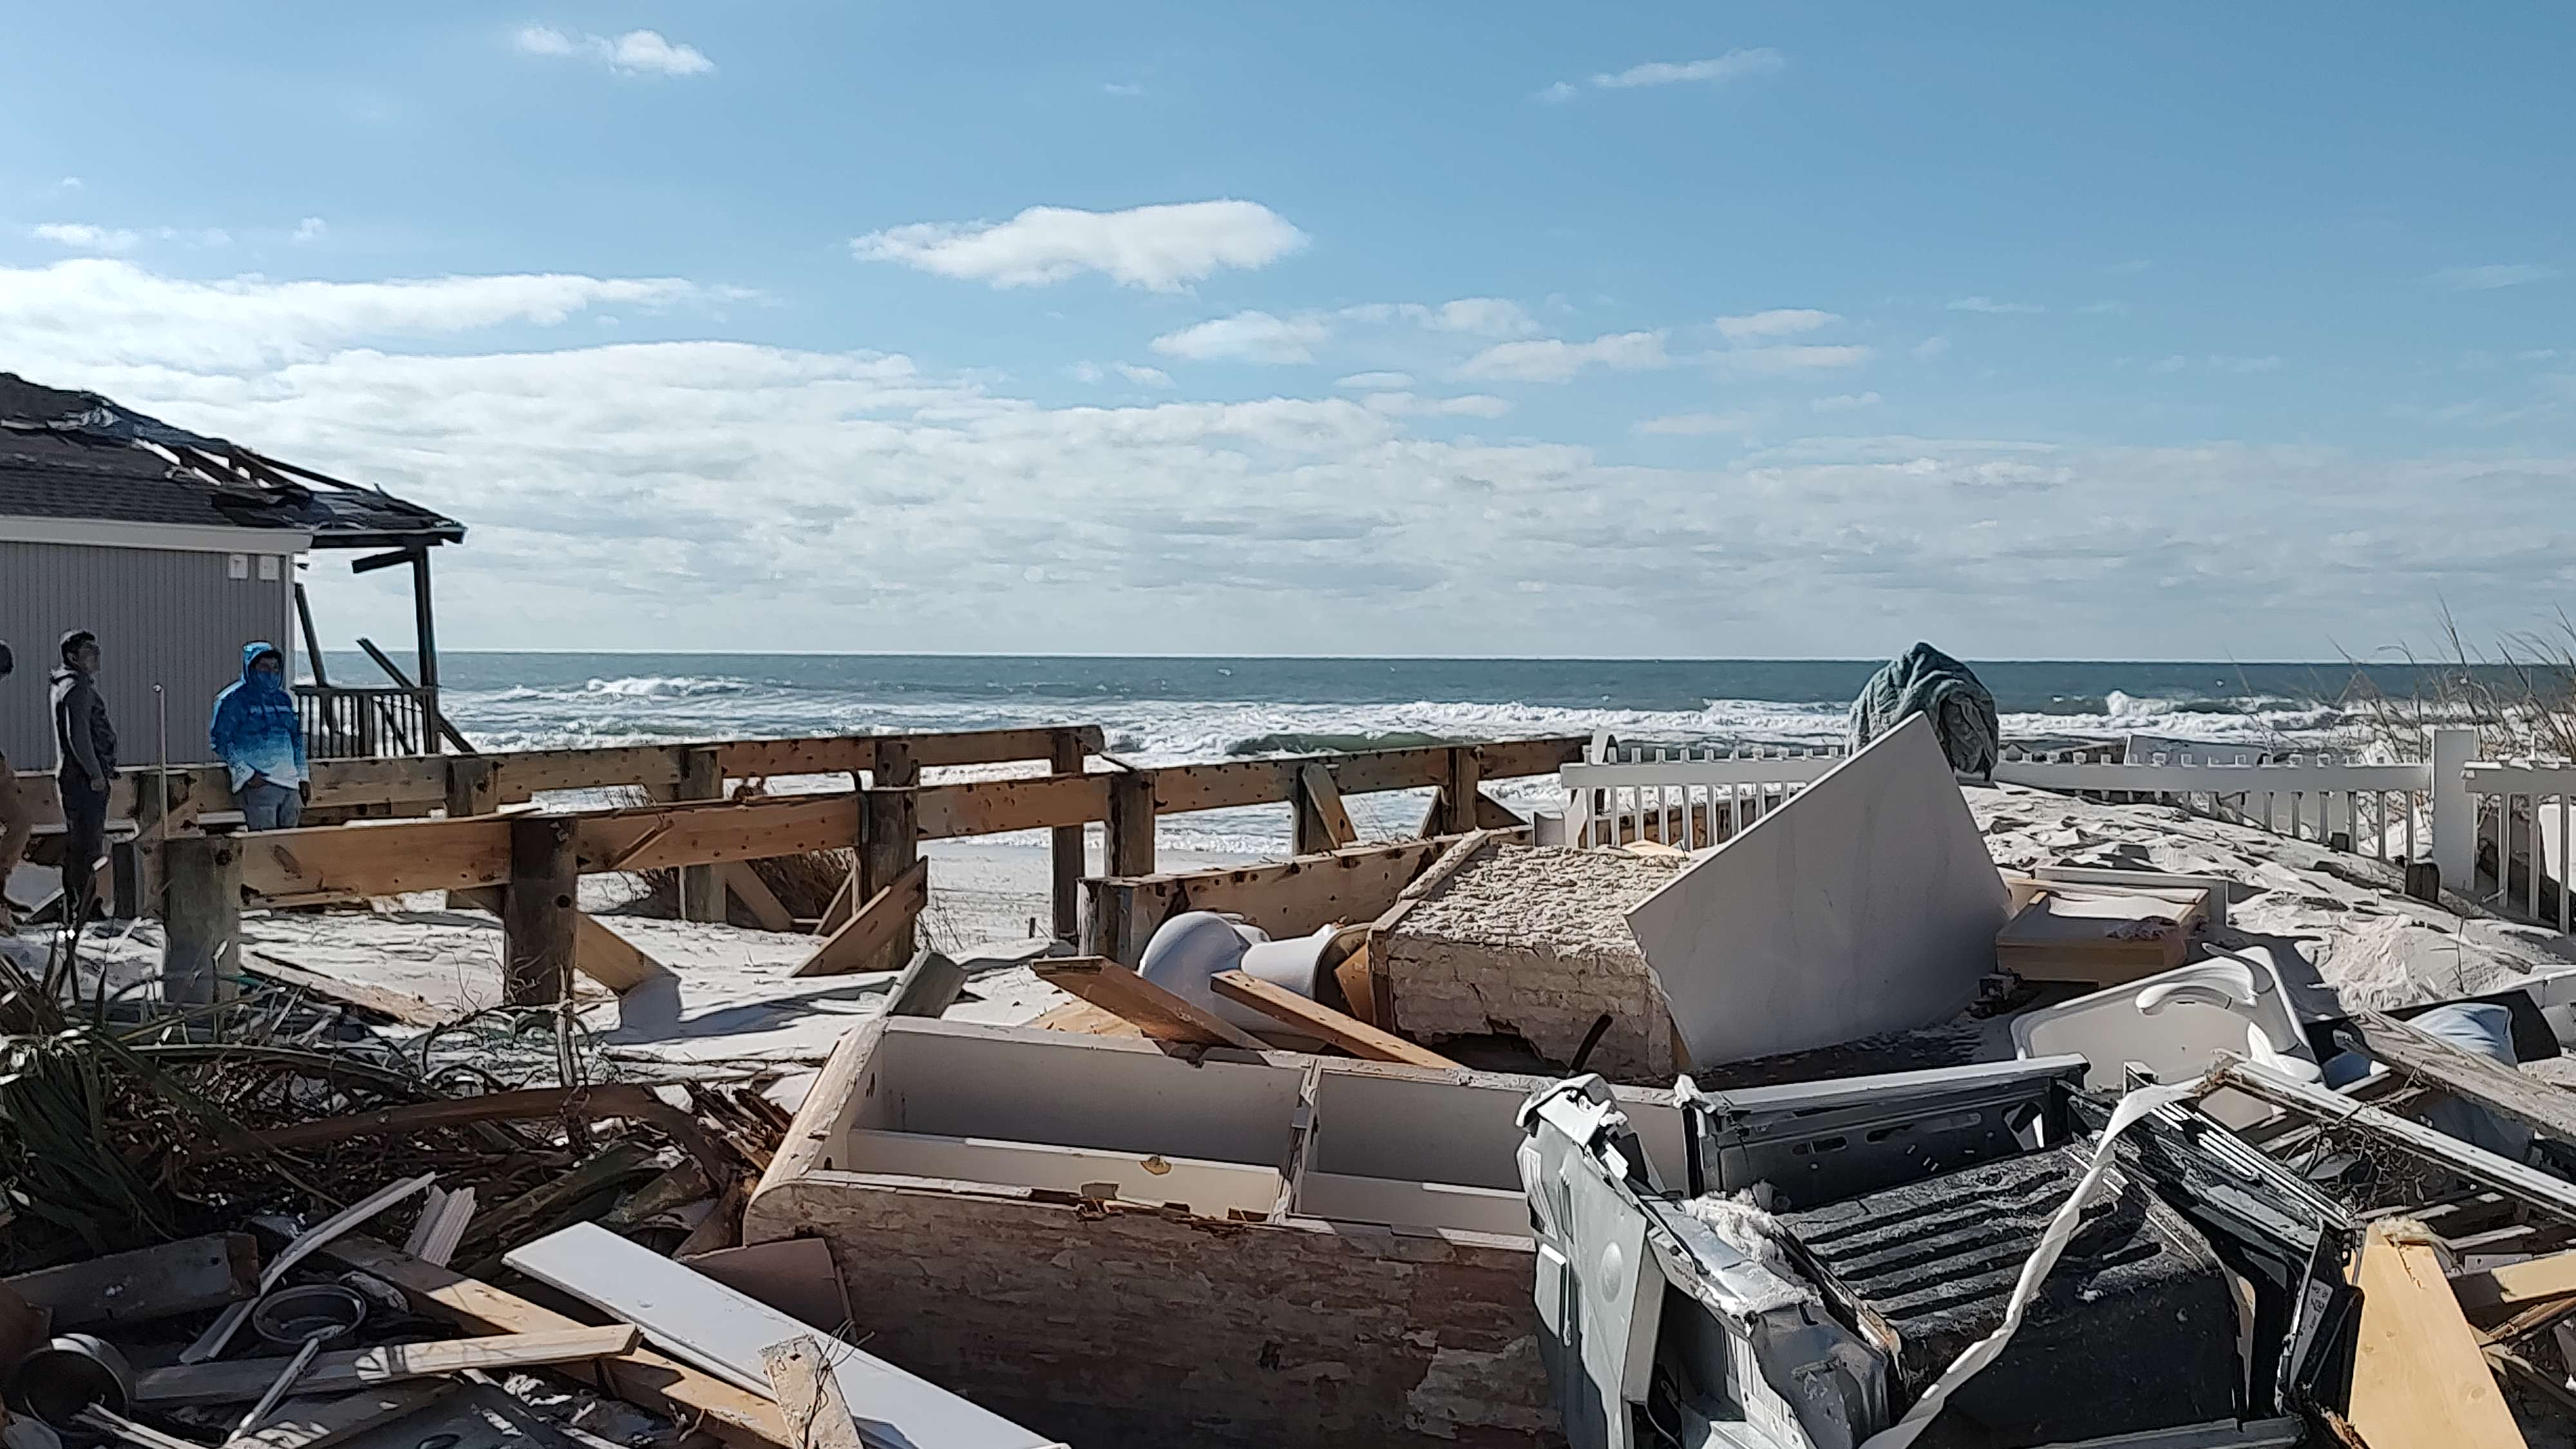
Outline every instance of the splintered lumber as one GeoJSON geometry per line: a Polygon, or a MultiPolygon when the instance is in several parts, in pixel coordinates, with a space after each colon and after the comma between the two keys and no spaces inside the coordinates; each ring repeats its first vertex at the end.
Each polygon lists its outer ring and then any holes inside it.
{"type": "Polygon", "coordinates": [[[2504,1449],[2524,1443],[2481,1348],[2443,1272],[2431,1230],[2411,1219],[2384,1219],[2370,1224],[2354,1277],[2362,1296],[2348,1413],[2351,1424],[2371,1449],[2452,1449],[2465,1445],[2504,1449]]]}
{"type": "Polygon", "coordinates": [[[1210,985],[1217,995],[1259,1011],[1300,1033],[1315,1036],[1362,1059],[1442,1069],[1457,1068],[1460,1064],[1437,1053],[1306,998],[1282,986],[1236,969],[1214,975],[1210,985]]]}
{"type": "Polygon", "coordinates": [[[1149,1039],[1185,1044],[1233,1046],[1253,1050],[1266,1049],[1256,1038],[1184,998],[1148,981],[1134,970],[1098,957],[1070,957],[1035,961],[1031,967],[1046,983],[1132,1022],[1149,1039]]]}
{"type": "Polygon", "coordinates": [[[147,1322],[217,1308],[254,1297],[260,1289],[257,1243],[246,1233],[212,1234],[10,1277],[5,1284],[33,1305],[51,1310],[56,1331],[147,1322]]]}
{"type": "Polygon", "coordinates": [[[2576,1251],[2561,1252],[2456,1276],[2450,1282],[2463,1313],[2480,1328],[2482,1338],[2491,1343],[2511,1339],[2544,1326],[2576,1307],[2576,1251]]]}
{"type": "MultiPolygon", "coordinates": [[[[317,1355],[294,1387],[299,1394],[329,1393],[470,1370],[504,1370],[610,1357],[631,1352],[640,1341],[640,1331],[631,1323],[601,1327],[582,1327],[420,1343],[396,1344],[317,1355]]],[[[256,1401],[278,1378],[289,1360],[282,1357],[179,1365],[145,1372],[136,1377],[135,1401],[171,1405],[256,1401]]]]}
{"type": "Polygon", "coordinates": [[[810,1334],[765,1347],[762,1355],[773,1394],[777,1399],[790,1431],[806,1449],[868,1449],[860,1435],[819,1341],[810,1334]]]}
{"type": "Polygon", "coordinates": [[[414,995],[361,983],[353,983],[284,963],[256,952],[244,951],[242,970],[247,974],[301,990],[306,994],[378,1015],[408,1026],[427,1028],[445,1025],[461,1019],[466,1014],[460,1009],[442,1006],[414,995]]]}
{"type": "MultiPolygon", "coordinates": [[[[693,1422],[732,1445],[799,1447],[770,1399],[643,1347],[595,1361],[600,1384],[622,1399],[693,1422]]],[[[582,1328],[576,1320],[458,1273],[425,1262],[372,1239],[348,1235],[322,1248],[321,1255],[390,1283],[423,1315],[486,1333],[506,1334],[582,1328]]]]}
{"type": "Polygon", "coordinates": [[[609,927],[585,913],[577,913],[573,962],[576,970],[620,994],[646,982],[674,975],[669,969],[609,927]]]}
{"type": "Polygon", "coordinates": [[[927,860],[918,860],[872,897],[844,925],[822,940],[792,975],[798,977],[841,974],[865,968],[875,957],[904,933],[927,904],[927,860]]]}
{"type": "Polygon", "coordinates": [[[2368,1055],[2400,1072],[2435,1083],[2453,1095],[2531,1127],[2549,1137],[2576,1144],[2576,1094],[2435,1037],[2403,1021],[2372,1010],[2355,1010],[2351,1019],[2368,1055]]]}
{"type": "Polygon", "coordinates": [[[884,1008],[884,1015],[935,1018],[944,1014],[963,992],[966,976],[964,965],[935,950],[927,949],[917,952],[893,985],[884,1008]]]}
{"type": "MultiPolygon", "coordinates": [[[[812,1332],[810,1327],[597,1225],[583,1222],[519,1247],[504,1255],[508,1266],[642,1329],[654,1345],[756,1394],[772,1392],[764,1349],[812,1332]]],[[[889,1442],[952,1449],[1040,1449],[1050,1441],[855,1347],[834,1346],[832,1370],[845,1402],[857,1406],[889,1442]]]]}

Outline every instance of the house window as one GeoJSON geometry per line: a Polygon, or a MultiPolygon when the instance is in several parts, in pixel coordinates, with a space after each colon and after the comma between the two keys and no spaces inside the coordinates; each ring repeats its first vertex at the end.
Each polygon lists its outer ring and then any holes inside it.
{"type": "Polygon", "coordinates": [[[249,556],[245,553],[233,553],[228,556],[228,578],[235,580],[247,580],[249,576],[249,556]]]}
{"type": "Polygon", "coordinates": [[[259,561],[259,577],[262,582],[274,582],[280,579],[280,558],[275,555],[261,555],[259,561]]]}

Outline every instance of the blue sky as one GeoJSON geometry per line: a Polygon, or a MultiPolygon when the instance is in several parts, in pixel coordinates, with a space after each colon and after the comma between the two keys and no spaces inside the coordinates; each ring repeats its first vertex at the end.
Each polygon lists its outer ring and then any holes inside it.
{"type": "MultiPolygon", "coordinates": [[[[2567,597],[2576,459],[2576,221],[2564,69],[2576,16],[2548,6],[2438,13],[2362,7],[1283,7],[759,6],[140,7],[107,47],[73,29],[25,34],[0,113],[0,369],[79,386],[448,508],[475,530],[444,562],[446,641],[472,647],[1885,655],[1918,634],[1978,656],[2320,657],[2425,636],[2445,600],[2476,633],[2530,627],[2567,597]]],[[[394,631],[400,601],[326,559],[313,572],[329,635],[394,631]]]]}

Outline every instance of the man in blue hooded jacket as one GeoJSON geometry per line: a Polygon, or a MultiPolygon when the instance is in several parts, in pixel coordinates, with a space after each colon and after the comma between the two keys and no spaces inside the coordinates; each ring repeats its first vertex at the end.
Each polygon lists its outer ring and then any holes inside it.
{"type": "Polygon", "coordinates": [[[297,706],[283,679],[283,655],[274,645],[263,641],[244,646],[240,681],[223,689],[215,699],[209,739],[217,758],[228,767],[235,800],[244,813],[246,830],[290,829],[300,824],[301,807],[310,795],[305,738],[297,706]]]}

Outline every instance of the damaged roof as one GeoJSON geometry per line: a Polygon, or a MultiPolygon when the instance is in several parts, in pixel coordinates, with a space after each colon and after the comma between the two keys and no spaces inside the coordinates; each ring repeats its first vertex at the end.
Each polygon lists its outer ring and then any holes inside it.
{"type": "Polygon", "coordinates": [[[174,427],[93,393],[52,389],[0,371],[0,516],[308,531],[319,548],[406,547],[463,541],[464,525],[418,505],[259,454],[237,444],[174,427]]]}

